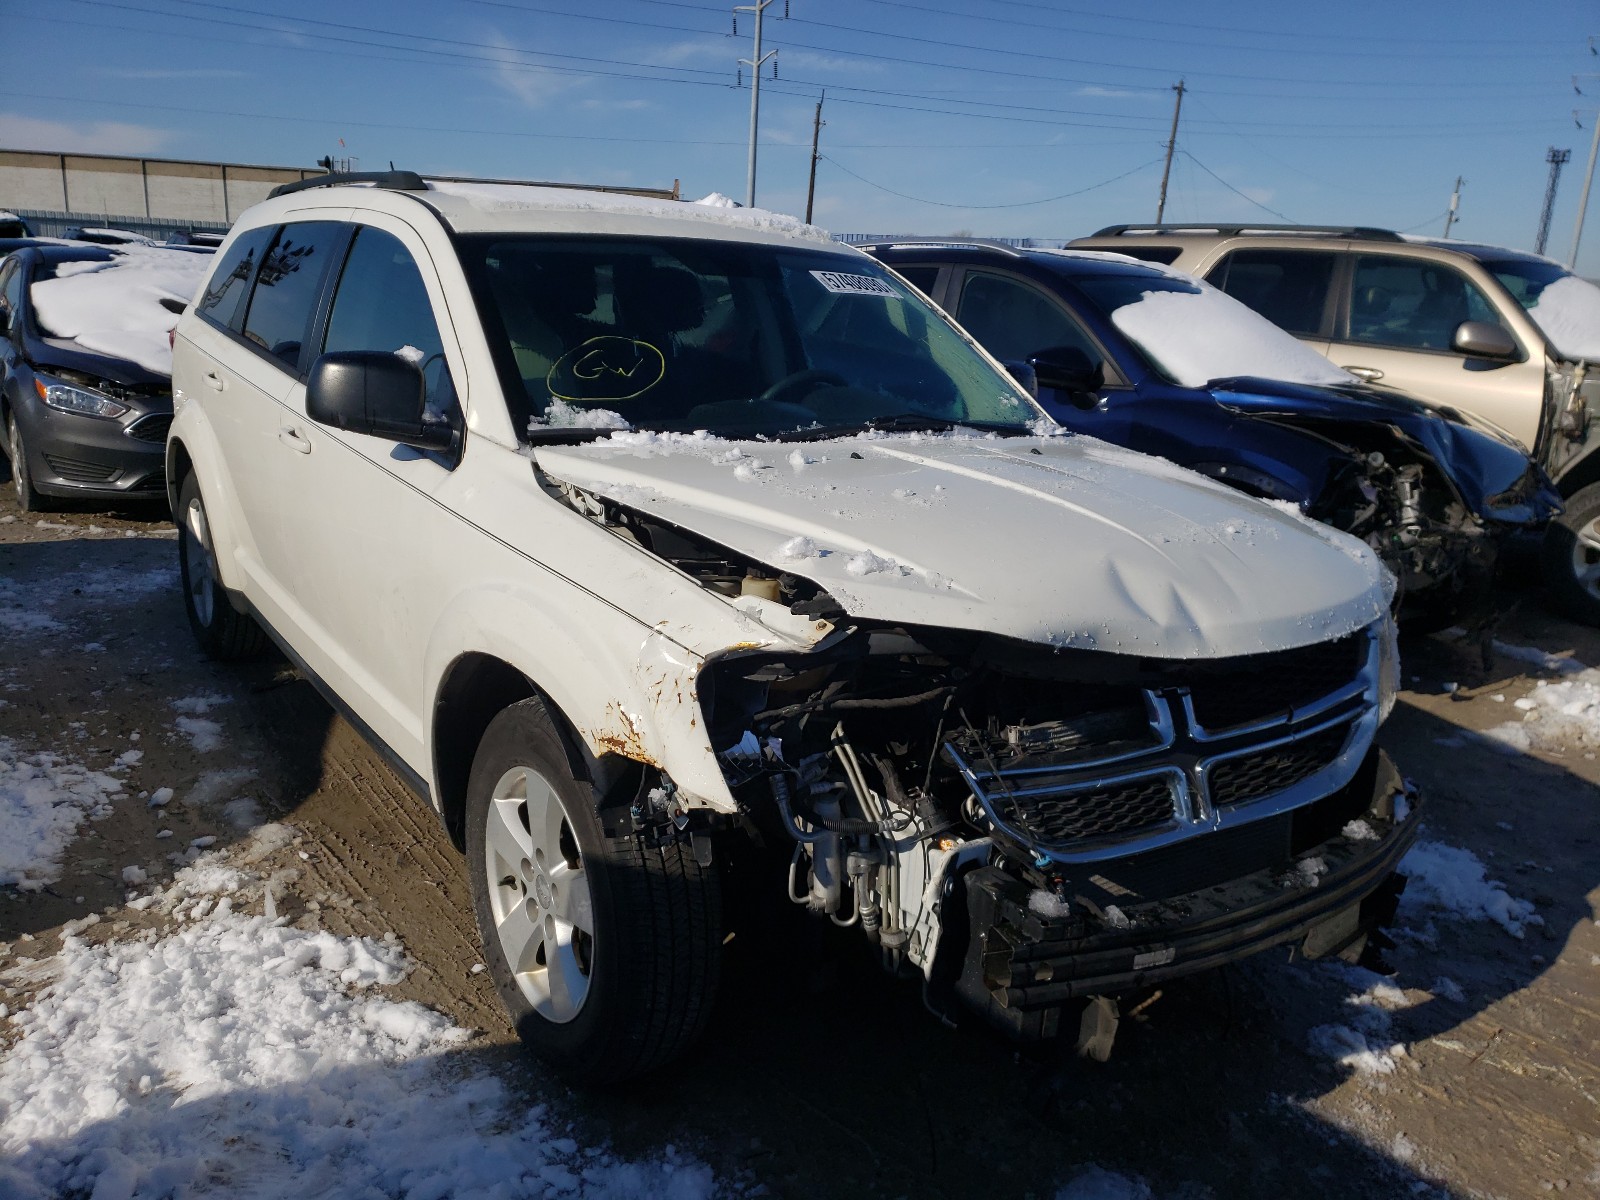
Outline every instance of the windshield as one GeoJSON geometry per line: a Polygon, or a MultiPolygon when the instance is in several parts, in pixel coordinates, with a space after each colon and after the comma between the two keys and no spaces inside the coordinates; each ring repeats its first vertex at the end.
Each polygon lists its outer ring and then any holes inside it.
{"type": "Polygon", "coordinates": [[[939,429],[958,423],[1023,434],[1043,414],[926,304],[879,265],[859,255],[694,239],[556,238],[533,235],[475,235],[462,237],[462,253],[518,429],[557,426],[695,431],[733,437],[802,437],[867,426],[939,429]]]}
{"type": "Polygon", "coordinates": [[[1106,316],[1164,378],[1181,386],[1199,388],[1215,380],[1250,376],[1313,385],[1330,385],[1353,382],[1346,372],[1233,297],[1197,280],[1132,272],[1073,277],[1073,284],[1106,316]]]}
{"type": "Polygon", "coordinates": [[[1538,305],[1540,297],[1546,287],[1569,275],[1568,271],[1557,264],[1532,260],[1484,261],[1483,266],[1494,275],[1524,310],[1532,310],[1538,305]]]}

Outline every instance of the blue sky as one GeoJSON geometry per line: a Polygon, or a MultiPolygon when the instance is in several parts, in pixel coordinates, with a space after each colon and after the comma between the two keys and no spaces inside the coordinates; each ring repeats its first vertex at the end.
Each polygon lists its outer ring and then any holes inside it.
{"type": "MultiPolygon", "coordinates": [[[[1246,0],[1118,5],[1099,0],[788,0],[769,7],[764,49],[778,48],[777,79],[763,78],[758,204],[803,212],[813,107],[826,87],[816,220],[837,231],[1079,236],[1111,222],[1153,220],[1176,81],[1187,83],[1167,219],[1360,223],[1438,234],[1456,175],[1466,177],[1456,236],[1531,248],[1546,180],[1546,147],[1571,148],[1547,253],[1566,259],[1600,91],[1599,11],[1581,0],[1555,0],[1518,12],[1484,0],[1287,5],[1246,0]]],[[[749,14],[732,30],[731,6],[694,0],[391,0],[51,0],[0,0],[11,62],[35,65],[0,77],[0,145],[307,166],[328,152],[434,172],[667,186],[679,178],[687,195],[745,193],[749,69],[736,87],[736,59],[751,55],[749,14]]],[[[1579,271],[1600,276],[1600,197],[1592,198],[1579,271]]]]}

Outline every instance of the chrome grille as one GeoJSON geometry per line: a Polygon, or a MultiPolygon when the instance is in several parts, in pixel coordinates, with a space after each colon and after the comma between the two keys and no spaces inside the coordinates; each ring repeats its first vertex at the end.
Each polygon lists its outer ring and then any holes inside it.
{"type": "Polygon", "coordinates": [[[1048,796],[1002,797],[997,806],[1007,824],[1029,835],[1032,841],[1048,846],[1062,846],[1088,839],[1126,836],[1164,826],[1174,821],[1175,782],[1169,774],[1124,780],[1075,792],[1048,796]]]}
{"type": "Polygon", "coordinates": [[[1206,772],[1206,789],[1210,803],[1219,808],[1252,802],[1297,784],[1333,763],[1345,747],[1351,732],[1350,725],[1345,723],[1285,744],[1257,752],[1242,754],[1213,763],[1206,772]]]}
{"type": "Polygon", "coordinates": [[[996,827],[1034,852],[1062,862],[1092,862],[1153,848],[1194,835],[1295,809],[1343,787],[1354,776],[1377,730],[1378,639],[1373,631],[1319,646],[1232,662],[1193,688],[1163,687],[1146,691],[1149,737],[1012,755],[968,729],[948,735],[941,748],[996,827]],[[1228,688],[1255,693],[1248,703],[1229,699],[1228,688]],[[1239,664],[1247,660],[1264,675],[1247,675],[1239,664]],[[1294,677],[1280,681],[1273,672],[1293,669],[1294,677]]]}

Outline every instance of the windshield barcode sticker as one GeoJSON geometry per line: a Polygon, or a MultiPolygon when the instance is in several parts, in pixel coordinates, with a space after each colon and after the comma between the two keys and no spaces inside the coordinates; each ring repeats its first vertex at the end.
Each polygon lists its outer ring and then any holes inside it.
{"type": "Polygon", "coordinates": [[[886,282],[870,276],[826,271],[814,270],[810,272],[828,291],[840,294],[869,295],[899,298],[901,294],[886,282]]]}

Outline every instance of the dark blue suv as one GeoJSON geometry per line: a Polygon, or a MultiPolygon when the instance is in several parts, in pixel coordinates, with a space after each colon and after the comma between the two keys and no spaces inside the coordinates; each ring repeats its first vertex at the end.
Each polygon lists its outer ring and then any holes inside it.
{"type": "Polygon", "coordinates": [[[1511,531],[1540,527],[1562,509],[1555,489],[1514,440],[1394,391],[1363,384],[1228,296],[1178,271],[1115,254],[1014,248],[997,244],[932,240],[894,242],[862,247],[929,295],[1038,395],[1041,405],[1065,427],[1197,470],[1258,497],[1294,504],[1305,515],[1346,531],[1371,545],[1400,581],[1401,616],[1415,628],[1440,627],[1477,615],[1487,601],[1500,542],[1511,531]]]}

